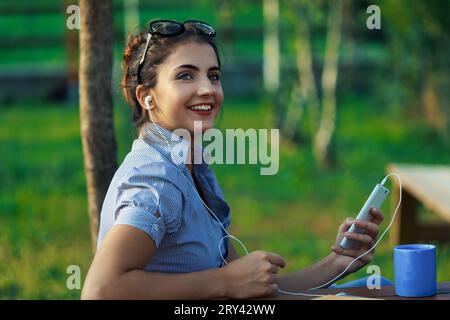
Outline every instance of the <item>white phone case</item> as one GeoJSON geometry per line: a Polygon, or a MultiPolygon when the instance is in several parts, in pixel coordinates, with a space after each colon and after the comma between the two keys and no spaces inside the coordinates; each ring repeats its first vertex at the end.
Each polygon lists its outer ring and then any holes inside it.
{"type": "MultiPolygon", "coordinates": [[[[375,208],[379,209],[383,203],[390,190],[381,185],[377,184],[370,195],[366,202],[355,219],[357,220],[371,221],[371,216],[369,212],[370,208],[375,208]]],[[[355,248],[357,243],[355,240],[344,237],[340,244],[343,249],[355,248]]],[[[357,233],[363,233],[364,229],[359,228],[352,224],[348,232],[357,233]]]]}

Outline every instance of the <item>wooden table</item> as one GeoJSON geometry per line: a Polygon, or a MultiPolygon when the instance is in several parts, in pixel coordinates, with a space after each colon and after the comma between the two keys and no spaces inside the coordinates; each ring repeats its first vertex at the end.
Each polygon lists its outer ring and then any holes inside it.
{"type": "MultiPolygon", "coordinates": [[[[387,173],[396,173],[401,177],[402,183],[402,202],[393,225],[390,232],[390,243],[393,247],[398,244],[411,243],[415,243],[418,241],[450,241],[450,228],[448,224],[450,221],[450,166],[413,165],[399,164],[392,164],[387,166],[387,173]],[[420,203],[447,223],[421,223],[418,218],[418,208],[420,203]]],[[[393,184],[392,193],[392,214],[398,203],[399,195],[398,180],[395,176],[391,176],[393,184]]]]}
{"type": "MultiPolygon", "coordinates": [[[[412,300],[416,299],[425,300],[450,300],[450,282],[444,282],[442,283],[438,283],[437,289],[437,294],[431,297],[413,298],[408,298],[400,297],[396,295],[393,286],[383,286],[379,289],[370,290],[366,287],[355,288],[337,289],[332,288],[322,289],[312,291],[310,292],[314,294],[325,295],[335,295],[338,293],[344,292],[345,294],[356,297],[362,297],[375,299],[392,300],[412,300]]],[[[278,294],[277,296],[271,297],[267,299],[274,300],[310,300],[315,298],[313,297],[297,296],[282,294],[278,294]]],[[[335,297],[335,299],[339,299],[339,297],[335,297]]]]}

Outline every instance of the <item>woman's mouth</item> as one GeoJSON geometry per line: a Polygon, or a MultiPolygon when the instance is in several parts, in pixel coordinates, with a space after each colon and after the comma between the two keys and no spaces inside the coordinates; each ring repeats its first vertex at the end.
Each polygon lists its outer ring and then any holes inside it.
{"type": "Polygon", "coordinates": [[[196,105],[187,107],[188,109],[197,114],[200,115],[206,116],[211,114],[212,109],[212,105],[210,104],[199,104],[201,105],[196,105]]]}

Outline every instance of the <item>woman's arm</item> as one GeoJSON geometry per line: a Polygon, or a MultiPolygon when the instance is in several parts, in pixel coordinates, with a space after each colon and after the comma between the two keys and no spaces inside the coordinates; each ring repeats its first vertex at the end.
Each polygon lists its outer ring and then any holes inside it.
{"type": "Polygon", "coordinates": [[[276,276],[278,269],[284,267],[284,260],[279,255],[261,251],[255,251],[241,258],[235,259],[222,268],[218,268],[197,272],[177,274],[154,273],[144,271],[145,266],[156,251],[155,243],[147,234],[136,228],[125,225],[116,225],[109,232],[96,255],[88,272],[81,295],[81,299],[197,299],[236,298],[240,299],[260,297],[270,295],[277,291],[276,276]]]}
{"type": "MultiPolygon", "coordinates": [[[[313,265],[297,272],[278,276],[277,283],[280,289],[288,291],[296,291],[305,290],[323,284],[336,277],[341,272],[339,262],[336,258],[336,254],[332,253],[324,259],[313,265]]],[[[232,243],[230,242],[227,260],[228,263],[239,258],[238,254],[232,243]]]]}
{"type": "Polygon", "coordinates": [[[280,289],[286,291],[300,292],[326,283],[337,276],[342,271],[337,263],[336,254],[333,253],[313,265],[296,272],[285,275],[280,275],[277,282],[280,289]]]}
{"type": "MultiPolygon", "coordinates": [[[[372,217],[371,221],[359,221],[347,218],[339,227],[335,245],[332,248],[332,253],[322,260],[311,266],[297,272],[279,277],[278,282],[280,289],[287,291],[297,291],[304,290],[324,285],[341,274],[354,259],[367,252],[374,244],[378,236],[379,226],[385,217],[382,212],[376,208],[372,208],[370,212],[372,217]],[[345,235],[360,244],[354,249],[343,249],[338,246],[345,235]],[[364,230],[364,234],[348,233],[349,228],[354,223],[359,228],[364,230]]],[[[375,252],[373,248],[370,252],[352,264],[345,274],[332,282],[334,282],[358,270],[369,263],[372,259],[375,252]]]]}
{"type": "MultiPolygon", "coordinates": [[[[311,266],[296,272],[285,275],[278,276],[277,282],[280,289],[288,291],[294,291],[305,290],[323,284],[336,277],[341,272],[339,262],[336,258],[336,254],[332,253],[324,259],[311,266]]],[[[232,243],[230,243],[228,255],[226,259],[228,263],[239,258],[238,254],[232,243]]]]}
{"type": "Polygon", "coordinates": [[[191,299],[222,298],[226,295],[221,269],[214,269],[198,272],[179,274],[149,273],[142,270],[156,250],[155,242],[144,232],[136,228],[126,225],[117,225],[112,228],[95,256],[85,281],[81,295],[81,299],[191,299]]]}

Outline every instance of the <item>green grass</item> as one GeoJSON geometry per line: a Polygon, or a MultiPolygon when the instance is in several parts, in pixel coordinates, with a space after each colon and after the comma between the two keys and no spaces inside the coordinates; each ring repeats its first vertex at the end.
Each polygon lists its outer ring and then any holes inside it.
{"type": "MultiPolygon", "coordinates": [[[[91,260],[88,217],[87,213],[86,192],[79,124],[78,110],[76,106],[56,105],[46,106],[42,105],[20,106],[2,110],[0,132],[0,150],[3,155],[0,161],[0,244],[0,298],[40,299],[79,298],[79,290],[70,291],[65,287],[66,269],[69,265],[79,265],[85,276],[91,260]]],[[[126,152],[123,148],[131,141],[132,133],[128,126],[123,125],[118,111],[117,124],[117,135],[123,139],[118,152],[123,157],[126,152]]]]}
{"type": "MultiPolygon", "coordinates": [[[[439,140],[429,135],[426,127],[417,119],[404,119],[400,113],[388,110],[381,111],[375,106],[356,99],[341,102],[336,135],[336,145],[339,167],[325,173],[315,168],[308,143],[297,147],[281,144],[279,174],[272,176],[260,176],[258,165],[213,165],[214,169],[232,210],[232,233],[243,241],[249,250],[262,249],[279,253],[287,259],[287,266],[283,272],[293,271],[306,266],[327,255],[336,235],[338,225],[348,216],[354,217],[375,184],[383,177],[386,164],[392,162],[437,163],[450,163],[450,153],[439,140]]],[[[76,106],[31,104],[2,107],[0,120],[0,230],[0,299],[78,299],[80,291],[66,289],[66,270],[69,265],[80,266],[83,282],[91,261],[89,229],[78,110],[76,106]]],[[[269,106],[263,101],[227,101],[219,128],[270,128],[269,106]]],[[[118,102],[115,115],[116,133],[118,141],[118,160],[122,160],[130,148],[134,130],[130,124],[127,107],[118,102]]],[[[387,245],[387,237],[381,243],[372,264],[380,265],[383,276],[393,279],[392,249],[387,245]]],[[[449,281],[450,261],[450,246],[438,244],[438,281],[449,281]]],[[[364,267],[357,273],[346,278],[345,281],[367,275],[364,267]]],[[[388,200],[382,209],[387,215],[391,209],[388,200]]]]}

